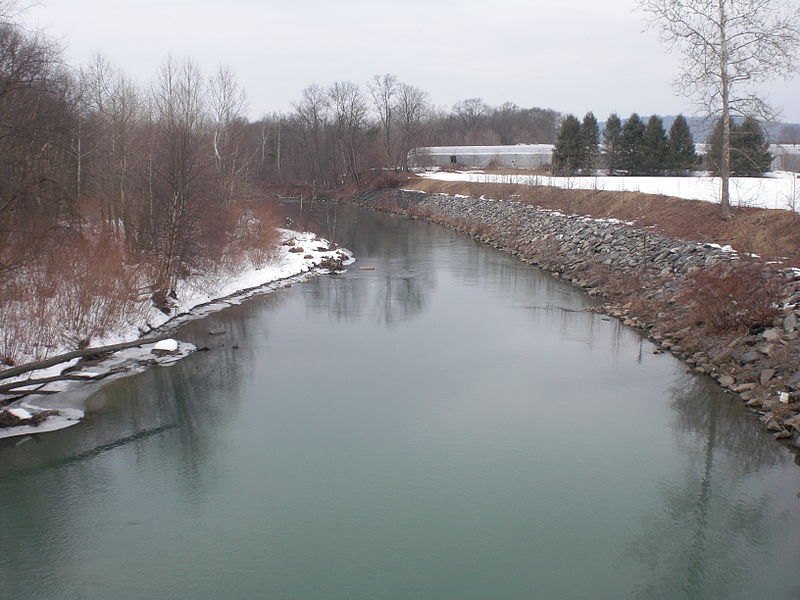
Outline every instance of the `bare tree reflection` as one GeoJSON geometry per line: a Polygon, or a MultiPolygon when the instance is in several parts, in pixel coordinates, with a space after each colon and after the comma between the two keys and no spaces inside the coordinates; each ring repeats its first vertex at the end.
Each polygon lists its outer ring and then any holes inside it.
{"type": "Polygon", "coordinates": [[[774,517],[768,489],[756,494],[747,486],[748,478],[787,460],[785,452],[764,432],[757,420],[742,412],[741,407],[723,396],[708,382],[686,373],[673,388],[674,427],[679,447],[689,458],[682,483],[664,481],[661,485],[663,502],[659,512],[646,520],[642,532],[631,548],[632,555],[646,564],[650,573],[648,580],[637,592],[637,598],[705,598],[733,598],[737,589],[752,578],[753,556],[763,552],[767,542],[780,532],[770,530],[780,521],[774,517]]]}

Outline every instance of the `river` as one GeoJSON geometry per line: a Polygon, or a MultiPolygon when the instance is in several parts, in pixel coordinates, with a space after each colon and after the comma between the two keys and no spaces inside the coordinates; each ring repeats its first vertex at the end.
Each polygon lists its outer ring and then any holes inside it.
{"type": "MultiPolygon", "coordinates": [[[[577,289],[497,251],[435,225],[354,209],[321,205],[311,217],[319,233],[354,251],[358,260],[345,274],[318,278],[250,300],[184,326],[176,337],[210,350],[110,384],[87,400],[87,418],[75,427],[31,438],[0,440],[0,598],[29,599],[397,599],[419,600],[628,598],[797,600],[800,595],[800,472],[796,456],[774,441],[753,414],[668,354],[653,354],[654,345],[610,318],[582,310],[595,302],[577,289]]],[[[285,207],[300,222],[296,203],[285,207]]]]}

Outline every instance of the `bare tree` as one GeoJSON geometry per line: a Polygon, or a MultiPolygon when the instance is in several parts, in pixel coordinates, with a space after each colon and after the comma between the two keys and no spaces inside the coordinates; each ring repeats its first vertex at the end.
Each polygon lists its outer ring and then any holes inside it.
{"type": "Polygon", "coordinates": [[[219,200],[225,203],[231,202],[237,185],[242,183],[248,162],[243,138],[244,134],[243,124],[247,107],[246,95],[237,82],[233,72],[228,66],[221,66],[209,82],[209,103],[213,126],[213,154],[218,186],[217,196],[219,200]]]}
{"type": "Polygon", "coordinates": [[[209,170],[205,160],[208,154],[204,149],[207,140],[205,124],[206,118],[204,99],[206,91],[202,76],[196,64],[189,60],[179,62],[170,57],[162,67],[158,82],[153,90],[154,126],[154,154],[153,177],[154,223],[156,248],[152,249],[157,258],[158,268],[155,284],[155,300],[160,303],[166,301],[166,295],[174,290],[178,279],[187,273],[203,259],[203,252],[210,242],[206,234],[213,216],[202,211],[203,205],[208,209],[207,196],[208,183],[204,176],[209,170]]]}
{"type": "Polygon", "coordinates": [[[429,117],[430,105],[427,92],[413,85],[402,83],[399,90],[398,101],[398,107],[399,119],[402,136],[401,158],[404,168],[408,169],[407,158],[408,151],[417,146],[425,119],[429,117]]]}
{"type": "Polygon", "coordinates": [[[721,178],[721,218],[730,220],[729,193],[731,114],[770,116],[774,113],[756,91],[755,86],[777,75],[786,75],[795,69],[800,38],[800,10],[786,0],[639,0],[640,10],[650,17],[652,25],[660,29],[662,40],[670,47],[678,48],[683,54],[682,68],[676,84],[680,90],[711,114],[720,114],[723,124],[723,138],[720,174],[721,178]]]}
{"type": "Polygon", "coordinates": [[[329,117],[328,113],[329,103],[325,90],[317,84],[313,84],[303,90],[301,102],[293,104],[295,112],[295,117],[300,127],[302,141],[310,158],[311,173],[308,178],[311,182],[315,193],[317,184],[324,185],[323,174],[323,153],[325,145],[325,135],[329,117]]]}
{"type": "Polygon", "coordinates": [[[337,138],[343,148],[349,173],[357,185],[360,183],[359,174],[361,165],[359,161],[362,139],[361,135],[366,128],[368,111],[366,103],[358,86],[349,80],[332,84],[328,91],[337,138]]]}
{"type": "Polygon", "coordinates": [[[76,159],[77,187],[80,194],[82,188],[84,159],[91,156],[91,165],[96,189],[101,199],[104,217],[116,227],[121,226],[130,243],[135,233],[132,188],[138,152],[135,143],[141,119],[141,94],[136,85],[125,75],[114,67],[102,55],[96,55],[80,73],[81,105],[73,148],[76,159]],[[87,123],[92,131],[84,135],[87,123]],[[89,144],[84,144],[84,136],[89,138],[89,144]]]}
{"type": "Polygon", "coordinates": [[[480,130],[484,124],[491,109],[481,98],[470,98],[465,100],[457,102],[453,107],[452,111],[456,117],[464,132],[463,140],[467,143],[483,143],[484,139],[479,139],[480,130]]]}
{"type": "Polygon", "coordinates": [[[396,97],[400,91],[400,83],[395,75],[386,74],[382,76],[376,74],[368,84],[368,89],[381,124],[384,149],[387,167],[395,167],[397,157],[395,152],[394,133],[396,102],[396,97]]]}

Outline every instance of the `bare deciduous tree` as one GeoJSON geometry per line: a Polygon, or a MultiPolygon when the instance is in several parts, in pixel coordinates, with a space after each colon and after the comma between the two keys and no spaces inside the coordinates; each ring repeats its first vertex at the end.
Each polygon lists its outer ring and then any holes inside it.
{"type": "Polygon", "coordinates": [[[399,93],[400,84],[396,76],[388,74],[381,76],[376,74],[367,86],[381,125],[383,142],[386,162],[386,167],[396,167],[395,138],[394,140],[396,97],[399,93]]]}
{"type": "Polygon", "coordinates": [[[408,168],[407,159],[408,151],[418,145],[418,141],[424,120],[429,116],[430,106],[427,92],[413,85],[402,83],[399,90],[398,101],[398,109],[400,126],[402,131],[402,159],[404,168],[408,168]]]}
{"type": "Polygon", "coordinates": [[[248,164],[248,158],[245,150],[243,126],[247,104],[245,93],[239,85],[232,70],[226,66],[222,66],[210,80],[209,85],[210,108],[213,125],[213,153],[216,170],[218,189],[217,195],[220,202],[231,203],[237,185],[241,184],[248,164]]]}
{"type": "Polygon", "coordinates": [[[683,56],[681,72],[676,82],[679,89],[711,114],[721,114],[723,125],[723,136],[721,168],[721,217],[726,220],[730,218],[729,200],[730,147],[731,114],[770,116],[773,112],[757,93],[755,86],[772,77],[790,73],[797,65],[797,50],[800,43],[800,10],[786,0],[640,0],[639,7],[661,31],[662,40],[670,47],[679,49],[683,56]]]}
{"type": "Polygon", "coordinates": [[[359,161],[362,139],[361,135],[367,124],[368,107],[357,84],[350,81],[332,83],[328,91],[337,138],[343,148],[349,173],[357,185],[360,183],[359,173],[361,165],[359,161]]]}

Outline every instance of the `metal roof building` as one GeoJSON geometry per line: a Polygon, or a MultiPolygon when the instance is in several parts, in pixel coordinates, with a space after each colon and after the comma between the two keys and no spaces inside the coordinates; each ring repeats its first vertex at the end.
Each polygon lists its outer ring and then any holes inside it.
{"type": "Polygon", "coordinates": [[[425,147],[412,149],[408,155],[408,164],[413,167],[440,167],[457,166],[473,168],[484,168],[491,166],[524,169],[535,169],[550,164],[554,146],[549,144],[519,144],[503,146],[461,146],[425,147]]]}

